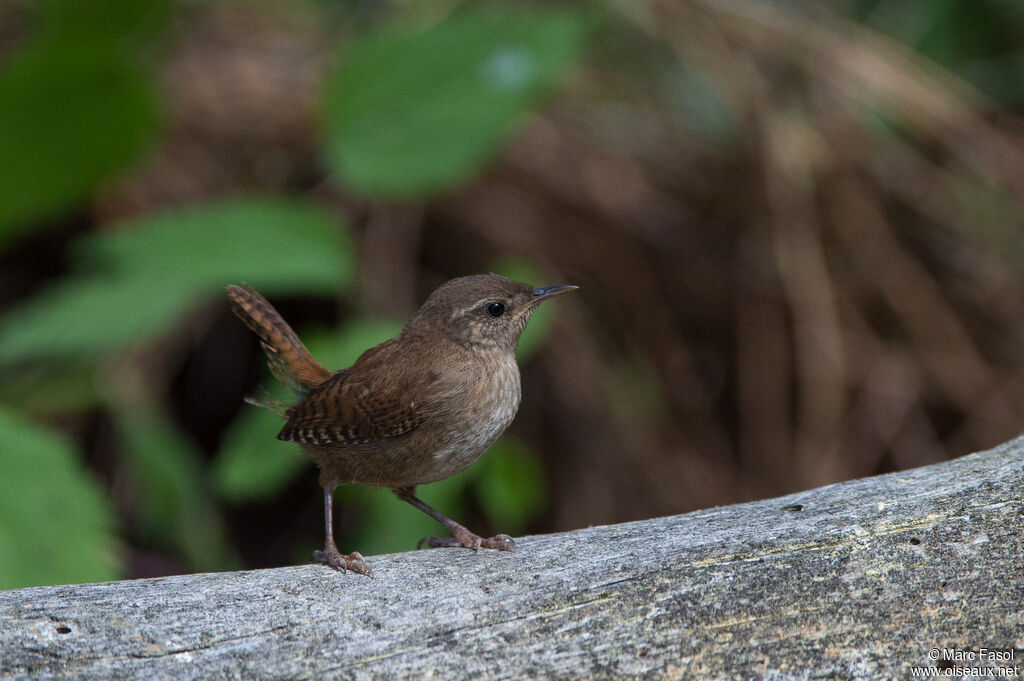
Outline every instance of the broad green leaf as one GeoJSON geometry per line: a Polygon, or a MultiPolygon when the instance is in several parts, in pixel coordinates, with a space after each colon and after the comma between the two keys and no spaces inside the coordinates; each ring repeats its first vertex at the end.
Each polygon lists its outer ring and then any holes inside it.
{"type": "Polygon", "coordinates": [[[354,269],[351,244],[335,218],[315,204],[298,200],[253,197],[229,200],[146,217],[125,226],[116,233],[89,237],[81,242],[81,257],[87,263],[109,267],[122,276],[152,277],[196,292],[221,291],[226,284],[244,280],[266,293],[297,292],[335,293],[350,280],[354,269]]]}
{"type": "Polygon", "coordinates": [[[113,0],[88,0],[74,3],[48,2],[39,7],[37,30],[22,49],[9,57],[0,72],[0,158],[5,166],[0,176],[0,244],[33,221],[51,216],[86,197],[100,182],[136,159],[156,133],[158,114],[152,82],[136,66],[139,56],[124,48],[140,44],[138,30],[167,3],[161,0],[131,3],[133,10],[125,11],[124,4],[113,0]]]}
{"type": "Polygon", "coordinates": [[[148,284],[140,278],[122,280],[110,277],[87,279],[72,278],[61,281],[0,320],[0,363],[14,362],[31,357],[55,356],[65,353],[91,353],[114,349],[168,328],[184,311],[190,301],[185,292],[165,282],[148,284]]]}
{"type": "Polygon", "coordinates": [[[13,411],[0,407],[0,501],[0,543],[3,547],[3,558],[0,562],[0,589],[53,584],[112,580],[120,577],[116,556],[117,539],[113,531],[113,515],[97,484],[80,465],[70,444],[60,437],[29,422],[13,411]]]}
{"type": "Polygon", "coordinates": [[[134,0],[130,4],[120,0],[79,0],[75,3],[64,0],[37,0],[40,31],[45,40],[86,41],[109,44],[109,48],[116,51],[127,36],[159,28],[170,16],[171,4],[169,0],[134,0]]]}
{"type": "Polygon", "coordinates": [[[283,424],[280,418],[268,411],[251,405],[245,405],[234,422],[225,433],[223,442],[213,468],[213,480],[223,498],[234,503],[268,497],[296,478],[305,468],[313,465],[308,456],[295,443],[279,441],[276,437],[283,424]]]}
{"type": "Polygon", "coordinates": [[[277,292],[310,292],[333,293],[349,283],[353,270],[351,249],[344,232],[331,215],[311,204],[283,199],[238,199],[141,219],[115,232],[85,238],[78,253],[77,274],[66,277],[0,321],[0,362],[68,354],[95,354],[143,341],[178,324],[188,309],[205,299],[222,296],[226,284],[247,281],[268,295],[277,292]]]}
{"type": "Polygon", "coordinates": [[[336,333],[319,333],[309,334],[306,340],[306,344],[312,354],[327,368],[331,371],[351,366],[363,352],[396,335],[401,331],[403,325],[401,321],[392,319],[362,318],[344,326],[336,333]]]}
{"type": "MultiPolygon", "coordinates": [[[[447,479],[417,488],[417,495],[429,505],[458,522],[467,523],[468,493],[472,490],[491,523],[494,532],[516,535],[525,531],[529,522],[542,512],[547,501],[545,479],[539,463],[530,451],[505,435],[475,463],[465,470],[447,479]]],[[[392,493],[361,486],[339,488],[336,496],[337,504],[350,504],[359,510],[354,529],[346,538],[351,547],[343,551],[358,550],[366,555],[413,550],[421,538],[427,536],[449,536],[447,529],[422,512],[398,500],[392,493]]],[[[473,532],[482,533],[485,528],[469,527],[473,532]]]]}
{"type": "Polygon", "coordinates": [[[113,410],[119,433],[125,444],[126,462],[138,499],[142,534],[145,540],[155,546],[177,551],[194,570],[221,570],[235,567],[238,561],[229,548],[223,518],[208,489],[199,454],[191,444],[159,413],[138,396],[128,404],[123,394],[119,394],[113,410]]]}
{"type": "Polygon", "coordinates": [[[474,486],[475,495],[491,523],[498,531],[512,535],[522,534],[527,530],[529,522],[538,517],[544,510],[547,500],[546,480],[542,466],[533,452],[525,446],[506,434],[495,445],[476,465],[480,466],[474,486]]]}
{"type": "Polygon", "coordinates": [[[589,20],[581,8],[510,8],[465,9],[427,30],[414,31],[391,28],[356,40],[342,58],[340,68],[329,78],[325,110],[328,159],[339,176],[356,190],[373,196],[410,198],[436,192],[464,180],[484,166],[523,115],[549,93],[583,46],[589,20]]]}
{"type": "MultiPolygon", "coordinates": [[[[418,543],[424,536],[449,536],[447,529],[423,512],[400,500],[388,490],[355,485],[339,488],[336,497],[336,504],[353,506],[358,509],[358,515],[352,531],[346,535],[345,540],[351,547],[342,550],[346,551],[357,550],[366,555],[406,551],[416,549],[418,543]]],[[[472,481],[476,472],[471,468],[447,479],[417,488],[416,494],[425,502],[447,516],[461,522],[465,521],[466,497],[465,491],[472,481]]],[[[344,527],[345,519],[338,519],[339,527],[344,527]]]]}

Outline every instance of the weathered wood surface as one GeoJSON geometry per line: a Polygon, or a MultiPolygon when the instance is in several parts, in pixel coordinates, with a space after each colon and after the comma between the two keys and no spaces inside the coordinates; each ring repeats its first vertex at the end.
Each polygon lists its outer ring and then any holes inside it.
{"type": "Polygon", "coordinates": [[[825,487],[780,498],[645,521],[521,539],[514,554],[439,549],[368,558],[376,579],[311,566],[0,592],[0,677],[22,679],[185,679],[624,678],[911,678],[913,665],[934,666],[928,651],[945,649],[978,656],[981,649],[1009,650],[1014,659],[1000,664],[1024,674],[1024,520],[1024,438],[996,449],[925,468],[825,487]]]}

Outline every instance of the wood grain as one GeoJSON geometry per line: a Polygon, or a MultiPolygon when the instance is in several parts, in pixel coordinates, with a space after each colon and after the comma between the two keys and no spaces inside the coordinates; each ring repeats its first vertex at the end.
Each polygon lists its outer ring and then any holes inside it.
{"type": "Polygon", "coordinates": [[[822,487],[780,498],[631,523],[518,539],[515,553],[442,549],[369,557],[376,579],[315,566],[0,591],[0,676],[6,679],[202,679],[643,678],[909,678],[912,665],[932,665],[929,649],[1013,649],[1018,675],[1024,671],[1024,520],[1024,438],[992,450],[920,469],[822,487]]]}

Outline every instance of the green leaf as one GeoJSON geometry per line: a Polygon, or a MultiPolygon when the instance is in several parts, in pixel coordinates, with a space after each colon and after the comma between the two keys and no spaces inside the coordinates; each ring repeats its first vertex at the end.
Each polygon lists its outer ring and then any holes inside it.
{"type": "Polygon", "coordinates": [[[122,45],[125,36],[159,27],[166,22],[170,15],[171,4],[169,0],[134,0],[130,4],[120,0],[79,0],[75,3],[64,0],[37,0],[41,31],[46,40],[90,40],[96,43],[108,44],[113,50],[122,45]]]}
{"type": "Polygon", "coordinates": [[[247,281],[268,294],[279,292],[310,292],[333,293],[350,283],[354,266],[345,233],[330,214],[309,203],[280,199],[239,199],[143,218],[115,232],[86,238],[79,248],[77,274],[67,277],[0,320],[0,364],[29,358],[71,354],[95,354],[145,340],[178,324],[187,310],[205,298],[220,297],[226,284],[247,281]]]}
{"type": "Polygon", "coordinates": [[[56,435],[30,423],[11,410],[0,407],[0,502],[0,543],[4,548],[0,569],[0,589],[40,585],[113,580],[119,577],[115,548],[117,544],[112,513],[98,486],[81,467],[70,444],[56,435]]]}
{"type": "Polygon", "coordinates": [[[255,197],[228,200],[147,217],[125,226],[116,233],[89,237],[81,243],[83,260],[101,267],[108,266],[123,277],[148,277],[198,292],[221,291],[227,282],[246,280],[267,293],[290,292],[334,293],[349,282],[354,270],[351,242],[335,218],[316,204],[297,200],[255,197]]]}
{"type": "Polygon", "coordinates": [[[226,432],[212,471],[214,483],[223,498],[235,503],[268,497],[296,478],[312,461],[295,443],[279,441],[276,437],[282,426],[282,420],[269,411],[247,404],[226,432]]]}
{"type": "Polygon", "coordinates": [[[307,334],[306,344],[312,354],[329,370],[335,370],[351,366],[363,352],[396,335],[402,330],[403,322],[394,319],[362,318],[342,327],[337,333],[317,333],[307,334]]]}
{"type": "Polygon", "coordinates": [[[130,405],[124,394],[119,393],[113,411],[119,433],[125,444],[128,469],[139,500],[141,531],[146,541],[159,548],[176,550],[194,570],[222,570],[236,567],[238,562],[229,547],[223,517],[208,491],[199,453],[165,418],[137,394],[130,405]]]}
{"type": "MultiPolygon", "coordinates": [[[[343,551],[357,550],[366,555],[406,551],[415,549],[420,539],[426,536],[449,536],[447,529],[423,512],[400,500],[388,490],[356,485],[341,487],[336,495],[336,505],[345,505],[357,508],[358,512],[353,531],[347,534],[345,540],[350,547],[343,551]]],[[[466,490],[476,474],[471,468],[444,480],[417,488],[417,495],[425,502],[445,515],[457,520],[463,517],[466,506],[466,490]]],[[[339,528],[346,523],[345,519],[338,519],[339,528]]]]}
{"type": "Polygon", "coordinates": [[[94,352],[120,347],[137,338],[142,338],[162,330],[182,314],[188,302],[182,292],[166,283],[150,285],[139,279],[125,281],[107,277],[82,280],[69,278],[58,283],[21,307],[14,310],[0,320],[0,362],[7,363],[31,357],[54,356],[66,353],[94,352]]]}
{"type": "Polygon", "coordinates": [[[524,445],[506,434],[498,441],[478,464],[480,468],[475,485],[476,497],[492,525],[501,532],[512,535],[519,535],[527,530],[529,522],[541,515],[547,503],[546,481],[543,469],[535,454],[524,445]]]}
{"type": "Polygon", "coordinates": [[[410,198],[432,193],[456,184],[483,168],[520,118],[549,92],[583,47],[589,17],[581,8],[512,8],[464,10],[427,30],[413,31],[392,28],[354,41],[342,61],[341,66],[329,79],[326,99],[327,156],[335,171],[356,190],[371,196],[410,198]]]}
{"type": "Polygon", "coordinates": [[[85,198],[100,182],[136,159],[157,132],[158,114],[151,78],[145,78],[135,65],[139,56],[125,51],[126,40],[166,3],[162,0],[134,3],[134,11],[125,11],[123,4],[112,0],[95,0],[71,3],[49,2],[40,7],[37,32],[20,51],[10,56],[0,74],[0,157],[5,165],[0,177],[0,244],[25,227],[30,220],[48,217],[85,198]],[[104,23],[98,18],[119,16],[129,17],[104,23]],[[77,11],[62,10],[61,5],[76,5],[77,11]]]}
{"type": "MultiPolygon", "coordinates": [[[[517,535],[526,531],[529,522],[541,514],[547,502],[545,479],[541,466],[530,450],[505,435],[478,461],[465,470],[447,479],[417,488],[417,494],[424,502],[456,521],[463,521],[468,505],[468,492],[473,489],[495,532],[517,535]]],[[[424,536],[448,536],[448,530],[424,513],[398,500],[393,494],[363,486],[341,487],[336,495],[336,503],[358,508],[355,530],[347,535],[345,552],[357,550],[366,555],[412,550],[424,536]]],[[[482,528],[469,528],[479,533],[482,528]]]]}

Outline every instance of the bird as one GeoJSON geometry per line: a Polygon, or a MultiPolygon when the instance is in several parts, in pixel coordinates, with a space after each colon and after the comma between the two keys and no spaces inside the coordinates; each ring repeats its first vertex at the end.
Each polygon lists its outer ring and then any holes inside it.
{"type": "Polygon", "coordinates": [[[314,561],[335,569],[373,576],[361,553],[342,554],[333,538],[333,495],[339,485],[360,484],[392,489],[397,497],[433,517],[452,533],[452,537],[424,537],[419,546],[481,548],[512,551],[515,541],[503,533],[485,539],[421,501],[415,494],[416,487],[450,477],[468,467],[489,449],[514,419],[521,400],[521,382],[515,351],[520,336],[539,303],[580,288],[572,284],[536,288],[494,273],[454,278],[435,289],[397,335],[365,351],[350,367],[330,372],[319,363],[268,300],[248,285],[226,287],[232,310],[258,337],[273,375],[293,391],[298,401],[283,408],[285,423],[276,438],[299,444],[319,467],[319,481],[323,491],[325,532],[323,550],[314,552],[314,561]]]}

